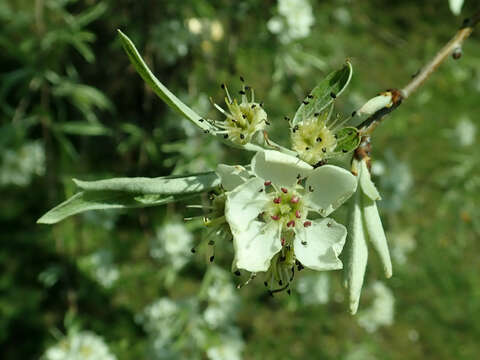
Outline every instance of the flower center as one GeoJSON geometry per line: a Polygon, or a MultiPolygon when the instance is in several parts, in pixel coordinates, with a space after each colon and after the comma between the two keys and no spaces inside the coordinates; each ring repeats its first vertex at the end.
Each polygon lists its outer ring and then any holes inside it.
{"type": "Polygon", "coordinates": [[[292,230],[297,226],[303,226],[307,215],[307,211],[301,196],[297,191],[283,187],[279,189],[276,189],[269,194],[271,198],[265,210],[265,221],[272,221],[279,222],[282,226],[282,232],[285,231],[292,230]]]}
{"type": "Polygon", "coordinates": [[[319,117],[312,117],[294,127],[291,134],[292,147],[299,155],[301,159],[312,165],[313,165],[327,158],[335,149],[337,145],[337,140],[334,133],[325,123],[326,122],[319,117]]]}

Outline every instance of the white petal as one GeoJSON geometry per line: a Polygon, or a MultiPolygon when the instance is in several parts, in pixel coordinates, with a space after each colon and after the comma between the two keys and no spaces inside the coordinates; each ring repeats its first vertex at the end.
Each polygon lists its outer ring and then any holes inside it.
{"type": "Polygon", "coordinates": [[[462,5],[463,7],[464,0],[449,0],[449,5],[450,9],[454,15],[458,15],[461,13],[462,5]]]}
{"type": "Polygon", "coordinates": [[[371,200],[380,200],[381,198],[379,193],[371,179],[371,176],[369,171],[365,160],[359,161],[358,168],[359,183],[362,190],[371,200]]]}
{"type": "Polygon", "coordinates": [[[306,190],[308,193],[306,200],[308,205],[323,216],[327,216],[345,202],[355,191],[357,187],[357,179],[348,171],[339,167],[331,165],[324,165],[314,170],[309,176],[306,181],[306,190]]]}
{"type": "Polygon", "coordinates": [[[380,217],[378,211],[375,201],[372,200],[364,195],[362,199],[363,213],[364,220],[369,239],[379,255],[384,268],[385,276],[389,279],[392,275],[392,265],[387,241],[380,217]]]}
{"type": "Polygon", "coordinates": [[[247,181],[249,177],[248,171],[243,167],[239,165],[231,166],[223,164],[218,164],[216,171],[217,175],[220,177],[222,185],[226,191],[230,191],[247,181]]]}
{"type": "Polygon", "coordinates": [[[257,178],[253,178],[228,193],[225,208],[225,217],[232,230],[243,230],[247,228],[252,220],[254,220],[264,208],[269,199],[265,194],[265,192],[259,192],[260,189],[264,189],[263,179],[257,178]]]}
{"type": "Polygon", "coordinates": [[[350,311],[354,315],[357,311],[365,274],[368,256],[368,251],[367,247],[360,203],[360,198],[361,194],[357,192],[356,196],[351,208],[348,230],[348,237],[347,241],[348,251],[347,258],[348,256],[347,283],[349,291],[350,311]]]}
{"type": "Polygon", "coordinates": [[[259,151],[253,158],[251,162],[252,171],[259,177],[265,180],[272,181],[272,183],[278,186],[293,186],[297,181],[299,173],[302,178],[308,175],[313,168],[305,162],[295,157],[273,150],[259,151]]]}
{"type": "Polygon", "coordinates": [[[345,243],[347,232],[346,228],[342,225],[337,223],[333,220],[327,218],[313,221],[311,226],[297,230],[294,242],[294,250],[296,258],[306,267],[319,271],[326,270],[332,270],[341,269],[343,265],[338,256],[341,252],[345,243]]]}
{"type": "Polygon", "coordinates": [[[266,224],[258,221],[252,221],[249,227],[245,230],[232,229],[235,253],[235,264],[237,268],[253,272],[267,271],[270,265],[270,261],[275,254],[281,250],[281,243],[280,239],[281,233],[281,226],[275,223],[266,224]]]}

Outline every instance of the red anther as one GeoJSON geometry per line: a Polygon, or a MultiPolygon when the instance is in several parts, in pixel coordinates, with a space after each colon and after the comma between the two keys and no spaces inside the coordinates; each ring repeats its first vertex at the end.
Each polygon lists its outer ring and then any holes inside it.
{"type": "Polygon", "coordinates": [[[264,184],[266,186],[270,186],[272,182],[270,181],[265,181],[264,184]]]}
{"type": "Polygon", "coordinates": [[[312,225],[312,222],[310,221],[305,221],[303,225],[305,226],[303,227],[308,227],[312,225]]]}
{"type": "Polygon", "coordinates": [[[278,215],[274,215],[270,217],[272,218],[272,219],[276,221],[279,220],[280,217],[278,215]]]}
{"type": "Polygon", "coordinates": [[[295,222],[294,220],[290,220],[287,224],[287,227],[295,227],[295,222]]]}
{"type": "Polygon", "coordinates": [[[295,214],[296,218],[300,218],[301,216],[300,211],[298,210],[296,210],[295,214]]]}
{"type": "Polygon", "coordinates": [[[282,187],[281,190],[282,192],[286,194],[287,192],[288,194],[288,190],[286,188],[282,187]]]}
{"type": "Polygon", "coordinates": [[[293,196],[291,199],[291,203],[295,204],[299,202],[299,197],[297,196],[293,196]]]}
{"type": "Polygon", "coordinates": [[[284,246],[285,244],[285,238],[281,238],[281,245],[284,246]]]}
{"type": "Polygon", "coordinates": [[[274,197],[273,201],[275,204],[279,204],[281,202],[281,198],[279,197],[275,198],[274,197]]]}

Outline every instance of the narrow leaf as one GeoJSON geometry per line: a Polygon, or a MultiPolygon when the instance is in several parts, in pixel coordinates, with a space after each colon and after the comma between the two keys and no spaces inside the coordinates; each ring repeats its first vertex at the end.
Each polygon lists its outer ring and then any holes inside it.
{"type": "Polygon", "coordinates": [[[118,30],[122,45],[128,56],[131,62],[137,71],[144,80],[161,99],[170,107],[191,121],[203,130],[214,130],[208,122],[204,121],[200,121],[201,117],[196,112],[186,105],[165,87],[155,76],[148,67],[142,58],[132,41],[122,32],[118,30]]]}
{"type": "Polygon", "coordinates": [[[339,70],[332,72],[315,87],[300,106],[297,111],[293,119],[292,124],[295,125],[304,120],[312,116],[316,113],[319,113],[335,100],[333,99],[342,93],[349,83],[352,75],[352,67],[349,61],[339,70]]]}
{"type": "Polygon", "coordinates": [[[87,191],[118,191],[143,195],[150,194],[158,195],[159,194],[188,194],[206,191],[220,185],[220,180],[218,176],[214,171],[205,173],[187,176],[175,176],[152,178],[139,177],[131,178],[116,178],[94,181],[83,181],[75,179],[73,180],[80,189],[87,191]]]}
{"type": "Polygon", "coordinates": [[[369,171],[365,160],[359,161],[355,160],[353,161],[357,161],[358,165],[359,177],[359,181],[360,187],[364,194],[372,200],[376,201],[382,199],[376,187],[371,179],[370,171],[369,171]]]}
{"type": "Polygon", "coordinates": [[[363,195],[362,202],[363,211],[365,224],[369,239],[378,253],[384,268],[385,276],[389,279],[392,275],[392,265],[387,240],[385,234],[375,201],[371,200],[367,195],[363,195]]]}
{"type": "Polygon", "coordinates": [[[348,250],[347,283],[349,294],[350,310],[353,315],[357,312],[367,264],[368,256],[368,250],[367,246],[360,202],[361,191],[356,191],[355,198],[350,209],[350,216],[348,228],[348,234],[347,238],[348,250]]]}
{"type": "Polygon", "coordinates": [[[90,210],[121,209],[146,207],[160,205],[187,198],[184,196],[176,196],[172,195],[158,196],[152,199],[151,195],[143,196],[117,191],[94,191],[92,192],[80,192],[65,201],[52,209],[36,221],[41,224],[53,224],[73,215],[90,210]]]}

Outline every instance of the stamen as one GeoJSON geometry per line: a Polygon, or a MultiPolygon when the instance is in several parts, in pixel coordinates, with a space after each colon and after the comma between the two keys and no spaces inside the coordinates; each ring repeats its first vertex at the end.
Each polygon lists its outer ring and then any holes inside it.
{"type": "Polygon", "coordinates": [[[212,262],[214,261],[214,255],[212,255],[211,257],[210,255],[209,261],[212,262]]]}
{"type": "Polygon", "coordinates": [[[333,92],[332,93],[331,91],[330,96],[334,99],[337,97],[335,93],[333,92]]]}
{"type": "Polygon", "coordinates": [[[244,134],[240,134],[240,139],[244,140],[243,139],[245,138],[245,135],[244,134]]]}
{"type": "Polygon", "coordinates": [[[295,214],[296,218],[301,218],[301,215],[299,210],[296,210],[295,214]]]}
{"type": "Polygon", "coordinates": [[[295,195],[291,198],[291,203],[295,204],[299,202],[299,197],[295,195]]]}
{"type": "Polygon", "coordinates": [[[265,186],[269,186],[273,183],[270,181],[265,181],[264,184],[265,186]]]}
{"type": "Polygon", "coordinates": [[[285,244],[285,238],[281,238],[281,245],[284,246],[285,244]]]}
{"type": "Polygon", "coordinates": [[[279,220],[280,216],[279,218],[279,215],[272,215],[271,218],[276,221],[279,220]]]}
{"type": "Polygon", "coordinates": [[[322,138],[321,137],[317,137],[316,140],[316,142],[322,142],[322,138]]]}
{"type": "Polygon", "coordinates": [[[237,270],[233,273],[237,276],[240,276],[241,274],[239,270],[237,270]]]}
{"type": "Polygon", "coordinates": [[[308,190],[310,191],[308,192],[313,192],[314,191],[312,186],[310,184],[308,190]]]}
{"type": "Polygon", "coordinates": [[[191,253],[195,253],[196,251],[196,249],[195,248],[191,248],[190,252],[191,250],[191,253]]]}
{"type": "Polygon", "coordinates": [[[282,187],[281,190],[282,192],[286,194],[287,192],[288,194],[288,190],[286,188],[282,187]]]}
{"type": "Polygon", "coordinates": [[[295,227],[295,222],[294,220],[290,220],[287,224],[287,227],[295,227]]]}
{"type": "Polygon", "coordinates": [[[305,246],[307,245],[307,242],[305,241],[301,241],[301,244],[305,246]]]}
{"type": "Polygon", "coordinates": [[[309,102],[304,100],[304,101],[301,102],[305,105],[308,105],[309,103],[309,102]]]}
{"type": "Polygon", "coordinates": [[[281,198],[279,197],[275,198],[274,197],[273,202],[276,204],[280,204],[281,200],[281,198]]]}
{"type": "Polygon", "coordinates": [[[303,225],[304,225],[305,228],[311,226],[312,224],[312,222],[310,221],[305,221],[303,225]]]}

